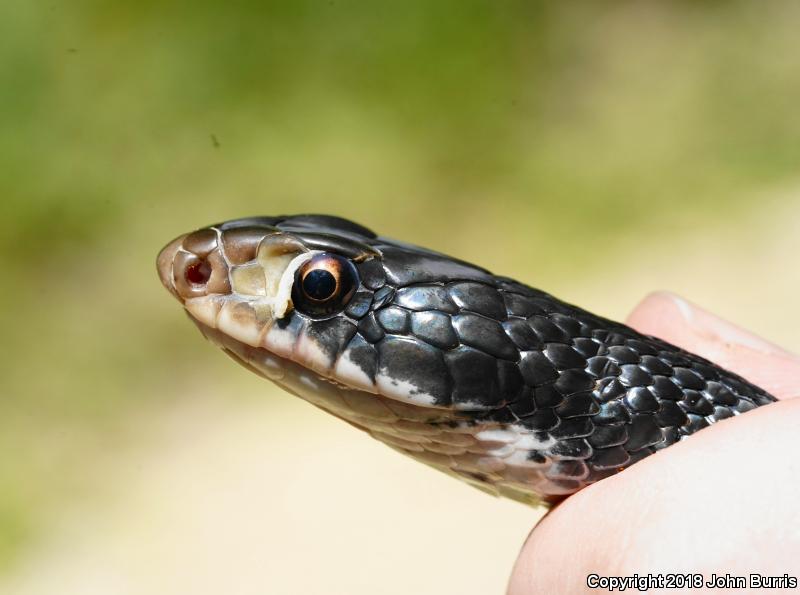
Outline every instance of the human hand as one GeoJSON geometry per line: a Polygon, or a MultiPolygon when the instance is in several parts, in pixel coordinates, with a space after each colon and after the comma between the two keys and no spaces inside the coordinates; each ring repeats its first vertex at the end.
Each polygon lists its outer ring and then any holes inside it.
{"type": "Polygon", "coordinates": [[[716,424],[641,461],[622,472],[590,486],[560,503],[539,522],[522,548],[509,583],[508,595],[527,595],[535,593],[578,593],[590,591],[586,577],[592,573],[603,577],[677,573],[702,573],[705,581],[727,574],[747,577],[751,574],[800,577],[800,399],[791,399],[800,395],[800,358],[673,295],[658,292],[647,297],[628,318],[628,324],[644,333],[654,335],[691,351],[737,373],[775,395],[780,401],[716,424]]]}

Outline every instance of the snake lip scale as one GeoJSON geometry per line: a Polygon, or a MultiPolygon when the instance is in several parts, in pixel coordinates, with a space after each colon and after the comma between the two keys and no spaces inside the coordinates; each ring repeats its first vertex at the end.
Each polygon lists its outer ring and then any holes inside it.
{"type": "Polygon", "coordinates": [[[162,283],[181,304],[206,337],[247,368],[401,452],[490,493],[531,504],[548,504],[606,477],[717,422],[774,401],[774,397],[735,374],[671,344],[563,302],[542,291],[449,256],[381,236],[344,218],[322,215],[238,218],[177,237],[161,251],[156,262],[162,283]]]}

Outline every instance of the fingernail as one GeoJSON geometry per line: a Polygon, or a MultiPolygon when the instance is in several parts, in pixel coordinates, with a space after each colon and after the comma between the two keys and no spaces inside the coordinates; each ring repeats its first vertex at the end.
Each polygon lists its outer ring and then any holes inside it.
{"type": "Polygon", "coordinates": [[[791,353],[776,345],[724,319],[719,317],[679,296],[671,293],[664,292],[660,295],[669,300],[694,333],[712,341],[720,341],[730,346],[740,346],[766,354],[775,355],[792,355],[791,353]]]}

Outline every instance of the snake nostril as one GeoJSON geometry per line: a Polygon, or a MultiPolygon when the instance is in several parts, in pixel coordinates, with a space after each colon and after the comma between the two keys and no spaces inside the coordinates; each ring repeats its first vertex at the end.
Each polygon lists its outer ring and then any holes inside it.
{"type": "Polygon", "coordinates": [[[198,286],[207,285],[212,273],[212,266],[204,259],[191,264],[185,268],[185,278],[190,284],[198,286]]]}

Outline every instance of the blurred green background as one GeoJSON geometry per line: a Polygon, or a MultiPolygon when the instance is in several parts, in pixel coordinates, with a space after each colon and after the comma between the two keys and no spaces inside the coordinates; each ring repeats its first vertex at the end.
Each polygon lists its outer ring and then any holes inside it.
{"type": "MultiPolygon", "coordinates": [[[[800,209],[800,3],[792,2],[501,2],[454,0],[379,3],[360,1],[192,1],[5,0],[0,5],[0,253],[3,265],[0,320],[0,573],[47,573],[40,549],[63,533],[63,518],[79,526],[126,490],[126,481],[163,455],[160,447],[148,452],[153,427],[203,407],[226,412],[253,411],[295,424],[323,424],[316,412],[296,405],[245,375],[202,341],[157,282],[153,262],[159,247],[178,234],[216,221],[254,214],[329,212],[349,217],[385,234],[459,255],[619,318],[649,289],[674,288],[796,350],[800,337],[778,317],[797,301],[796,224],[800,209]]],[[[205,425],[185,438],[203,449],[205,425]]],[[[401,508],[391,512],[397,523],[418,513],[401,508]]],[[[452,545],[449,535],[438,535],[440,549],[452,545]]],[[[496,561],[503,576],[512,559],[496,561]]]]}

